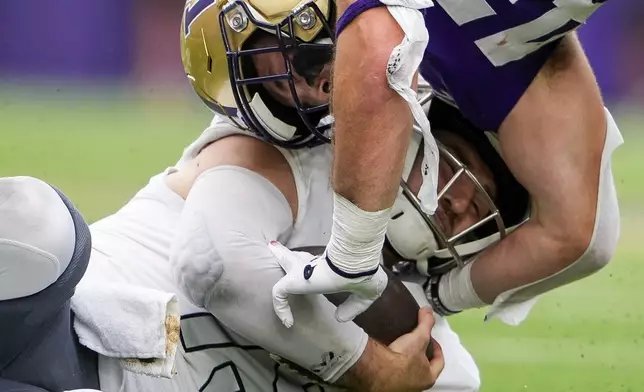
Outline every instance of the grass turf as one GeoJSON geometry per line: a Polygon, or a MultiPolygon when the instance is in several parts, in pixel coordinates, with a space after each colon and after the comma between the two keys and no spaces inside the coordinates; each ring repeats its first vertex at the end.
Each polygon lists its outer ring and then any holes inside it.
{"type": "MultiPolygon", "coordinates": [[[[627,143],[616,152],[613,162],[615,177],[622,206],[622,237],[616,257],[608,267],[596,275],[543,297],[525,323],[518,327],[508,327],[495,320],[483,325],[483,312],[472,310],[449,320],[480,365],[484,392],[514,392],[521,391],[632,392],[644,390],[644,306],[641,301],[644,266],[641,262],[644,250],[638,230],[644,228],[644,182],[640,179],[644,170],[644,135],[638,131],[643,118],[618,119],[627,143]]],[[[44,179],[64,190],[90,222],[116,210],[155,174],[176,162],[183,148],[204,129],[210,118],[209,112],[194,99],[146,99],[126,94],[64,96],[30,97],[2,93],[0,97],[0,176],[29,175],[44,179]]]]}

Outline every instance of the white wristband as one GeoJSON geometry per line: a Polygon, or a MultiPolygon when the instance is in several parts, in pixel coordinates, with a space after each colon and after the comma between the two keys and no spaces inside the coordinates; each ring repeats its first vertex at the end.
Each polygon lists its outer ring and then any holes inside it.
{"type": "Polygon", "coordinates": [[[334,265],[344,272],[354,274],[376,269],[380,263],[381,253],[390,216],[391,208],[374,212],[364,211],[340,195],[334,192],[334,211],[331,235],[327,250],[327,254],[334,265]]]}
{"type": "Polygon", "coordinates": [[[455,268],[443,275],[438,286],[438,296],[442,304],[451,311],[459,311],[468,309],[479,308],[487,306],[479,297],[475,291],[471,281],[470,272],[474,261],[473,261],[461,268],[455,268]]]}

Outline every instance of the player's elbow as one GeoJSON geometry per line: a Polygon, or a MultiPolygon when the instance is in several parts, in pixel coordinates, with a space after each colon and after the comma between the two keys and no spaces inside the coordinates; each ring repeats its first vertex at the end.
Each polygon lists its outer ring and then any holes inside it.
{"type": "Polygon", "coordinates": [[[568,268],[577,263],[583,261],[584,267],[589,273],[593,273],[606,266],[613,256],[615,248],[614,244],[609,244],[605,243],[602,247],[598,242],[593,240],[593,235],[579,234],[577,235],[570,235],[559,239],[558,254],[559,254],[558,261],[559,262],[558,269],[561,270],[568,268]]]}
{"type": "Polygon", "coordinates": [[[588,250],[592,240],[593,228],[586,223],[575,227],[562,228],[556,237],[555,241],[557,242],[558,253],[560,256],[560,268],[566,268],[576,260],[578,260],[588,250]]]}
{"type": "MultiPolygon", "coordinates": [[[[195,306],[204,307],[211,292],[223,273],[223,261],[218,248],[214,245],[205,228],[203,219],[185,219],[181,223],[171,247],[170,258],[170,264],[172,268],[173,277],[178,288],[195,306]]],[[[198,218],[197,214],[191,214],[189,218],[198,218]]]]}
{"type": "Polygon", "coordinates": [[[558,269],[562,270],[568,268],[577,263],[583,264],[583,270],[590,274],[598,271],[607,265],[613,257],[617,246],[619,235],[620,219],[617,201],[613,200],[603,204],[599,210],[590,212],[595,219],[578,220],[576,225],[570,224],[564,226],[555,231],[551,230],[551,237],[555,251],[558,269]]]}

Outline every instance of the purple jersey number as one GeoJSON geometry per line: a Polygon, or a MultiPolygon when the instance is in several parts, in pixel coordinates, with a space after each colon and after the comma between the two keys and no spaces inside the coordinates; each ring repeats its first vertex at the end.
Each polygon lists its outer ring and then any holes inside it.
{"type": "Polygon", "coordinates": [[[436,89],[437,95],[457,105],[466,117],[476,125],[487,130],[496,130],[535,77],[560,38],[580,26],[605,1],[599,0],[435,0],[436,6],[424,10],[426,24],[429,34],[429,42],[420,71],[423,77],[436,89]]]}

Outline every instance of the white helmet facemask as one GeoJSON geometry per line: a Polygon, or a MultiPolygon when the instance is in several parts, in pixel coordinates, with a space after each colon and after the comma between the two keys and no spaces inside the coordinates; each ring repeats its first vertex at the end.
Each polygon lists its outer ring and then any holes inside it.
{"type": "MultiPolygon", "coordinates": [[[[462,267],[477,254],[500,240],[527,220],[526,219],[511,227],[507,227],[495,202],[470,169],[456,156],[438,141],[438,146],[442,164],[448,164],[452,167],[454,174],[451,179],[447,179],[443,188],[438,191],[439,208],[444,205],[441,201],[457,181],[471,181],[479,195],[480,200],[487,204],[488,214],[473,224],[457,233],[447,233],[442,227],[435,214],[431,216],[423,212],[420,201],[407,184],[422,143],[422,135],[418,132],[414,132],[405,160],[400,190],[393,206],[391,218],[387,232],[387,241],[403,261],[414,261],[419,272],[426,275],[443,273],[455,267],[462,267]],[[496,226],[494,230],[486,230],[486,234],[481,237],[481,228],[491,222],[496,226]]],[[[498,144],[491,143],[496,149],[498,144]]],[[[491,133],[488,137],[494,137],[491,133]]]]}

